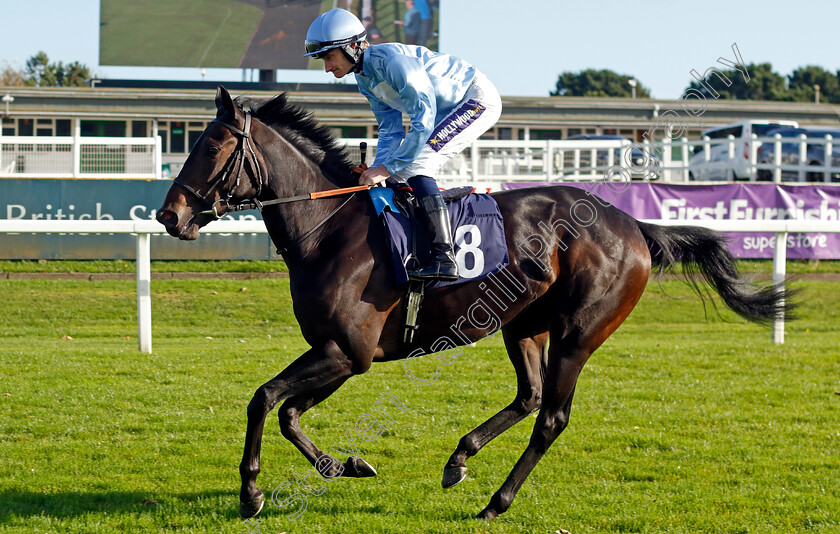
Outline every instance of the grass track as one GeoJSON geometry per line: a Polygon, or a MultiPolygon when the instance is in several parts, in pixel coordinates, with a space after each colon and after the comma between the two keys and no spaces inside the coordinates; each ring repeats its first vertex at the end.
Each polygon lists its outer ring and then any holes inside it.
{"type": "MultiPolygon", "coordinates": [[[[135,261],[116,260],[0,260],[0,275],[7,273],[54,272],[115,273],[136,273],[135,261]]],[[[281,260],[153,260],[151,264],[151,272],[274,272],[287,271],[286,263],[281,260]]],[[[840,273],[840,260],[821,260],[817,261],[787,260],[786,273],[791,274],[840,273]]],[[[772,274],[772,260],[738,260],[737,265],[742,272],[751,273],[772,274]]]]}
{"type": "MultiPolygon", "coordinates": [[[[717,532],[840,532],[840,424],[840,385],[839,282],[804,282],[802,319],[789,325],[786,345],[773,346],[768,332],[726,314],[705,318],[701,304],[682,283],[665,281],[666,298],[653,283],[625,325],[593,356],[580,377],[570,424],[522,488],[510,511],[490,524],[472,519],[502,482],[526,444],[534,420],[529,418],[499,437],[470,462],[467,481],[445,493],[439,486],[440,470],[460,437],[511,400],[516,388],[499,336],[481,342],[444,371],[437,383],[422,389],[405,378],[401,362],[378,364],[305,415],[302,426],[322,448],[344,443],[343,435],[385,390],[394,393],[407,407],[379,440],[358,444],[381,476],[365,480],[337,480],[321,496],[310,496],[306,513],[292,522],[279,507],[266,506],[259,529],[263,534],[341,532],[552,532],[561,527],[573,532],[717,532]]],[[[278,372],[305,348],[291,312],[287,279],[239,281],[177,280],[153,281],[155,355],[137,353],[134,282],[98,281],[0,280],[0,298],[4,303],[0,340],[0,532],[249,532],[235,513],[245,408],[255,388],[278,372]]],[[[266,424],[260,485],[267,492],[310,467],[281,435],[273,413],[266,424]]]]}
{"type": "Polygon", "coordinates": [[[134,2],[103,0],[100,31],[101,47],[100,63],[104,65],[138,65],[212,67],[237,67],[249,44],[254,31],[262,15],[262,10],[245,3],[216,0],[149,0],[134,2]],[[172,24],[178,20],[177,27],[173,32],[172,24]]]}

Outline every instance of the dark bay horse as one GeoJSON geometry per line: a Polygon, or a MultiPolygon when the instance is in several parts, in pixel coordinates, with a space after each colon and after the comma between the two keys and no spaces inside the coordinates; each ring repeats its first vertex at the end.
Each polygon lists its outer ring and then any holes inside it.
{"type": "Polygon", "coordinates": [[[494,277],[427,291],[418,322],[420,328],[411,346],[401,344],[405,291],[396,287],[385,231],[364,193],[308,201],[271,202],[358,184],[346,152],[309,114],[288,103],[284,94],[265,101],[233,99],[222,86],[216,95],[217,116],[196,143],[156,217],[172,236],[187,240],[197,239],[201,227],[241,205],[259,205],[269,234],[288,264],[294,312],[310,349],[256,391],[247,409],[247,427],[241,471],[240,513],[244,518],[258,514],[264,503],[264,494],[256,487],[264,422],[268,414],[280,401],[279,421],[282,434],[293,443],[324,478],[375,476],[374,468],[356,456],[343,462],[322,452],[300,429],[300,415],[335,392],[349,377],[366,372],[372,363],[406,358],[410,355],[450,352],[500,329],[518,381],[514,401],[462,438],[444,468],[443,487],[453,486],[466,477],[466,460],[497,436],[533,412],[539,410],[529,443],[516,465],[478,517],[491,519],[507,510],[527,476],[568,423],[577,377],[589,357],[626,319],[642,295],[653,266],[664,268],[681,261],[691,284],[706,280],[728,306],[746,319],[764,324],[787,313],[783,287],[753,287],[740,276],[720,234],[696,227],[663,227],[642,223],[583,190],[559,185],[493,193],[502,213],[511,263],[494,277]]]}

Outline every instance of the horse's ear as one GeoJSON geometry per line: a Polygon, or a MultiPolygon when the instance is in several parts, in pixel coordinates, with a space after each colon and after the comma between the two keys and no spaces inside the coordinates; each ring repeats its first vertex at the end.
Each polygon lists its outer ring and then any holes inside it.
{"type": "Polygon", "coordinates": [[[220,84],[217,89],[217,93],[215,99],[215,103],[217,107],[217,118],[227,114],[231,116],[236,116],[236,107],[228,91],[220,84]]]}

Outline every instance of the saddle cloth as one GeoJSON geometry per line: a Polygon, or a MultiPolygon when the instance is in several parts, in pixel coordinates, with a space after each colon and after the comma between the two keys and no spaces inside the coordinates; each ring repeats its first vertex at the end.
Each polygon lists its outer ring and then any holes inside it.
{"type": "MultiPolygon", "coordinates": [[[[454,250],[460,278],[455,281],[435,281],[427,283],[426,288],[430,289],[477,280],[501,271],[509,262],[502,218],[496,201],[489,194],[474,194],[458,195],[464,191],[444,191],[443,195],[449,211],[453,236],[454,250]]],[[[402,287],[409,279],[406,270],[407,263],[413,259],[412,233],[414,226],[402,209],[394,201],[394,190],[386,186],[369,190],[375,208],[385,227],[392,253],[393,266],[397,285],[402,287]]],[[[421,265],[429,259],[431,246],[425,231],[425,224],[417,224],[420,231],[416,237],[416,251],[421,265]]]]}

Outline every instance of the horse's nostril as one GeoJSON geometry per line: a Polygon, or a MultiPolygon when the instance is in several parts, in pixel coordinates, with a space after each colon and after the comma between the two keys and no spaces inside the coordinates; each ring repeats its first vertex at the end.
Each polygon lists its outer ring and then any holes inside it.
{"type": "Polygon", "coordinates": [[[177,222],[177,217],[175,213],[171,211],[167,210],[162,210],[158,212],[156,219],[165,226],[169,227],[174,226],[177,222]]]}

